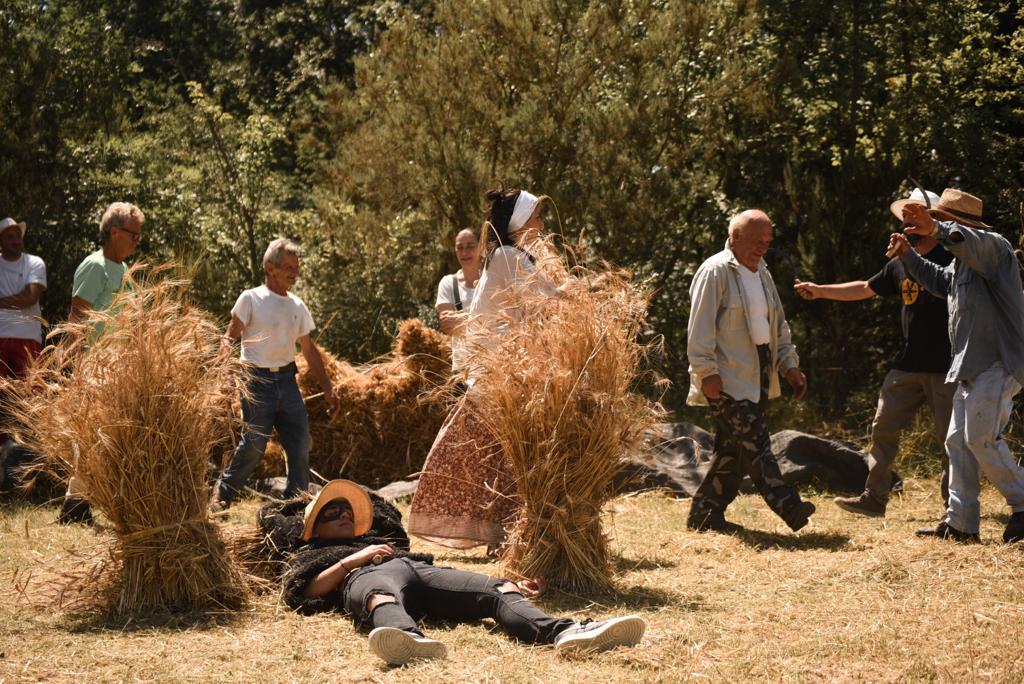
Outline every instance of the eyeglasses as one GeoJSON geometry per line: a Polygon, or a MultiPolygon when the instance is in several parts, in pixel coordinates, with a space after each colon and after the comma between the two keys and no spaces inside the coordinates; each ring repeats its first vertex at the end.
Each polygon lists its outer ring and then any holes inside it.
{"type": "Polygon", "coordinates": [[[350,519],[354,517],[353,509],[349,503],[345,500],[337,500],[329,503],[322,508],[319,513],[317,519],[317,523],[331,522],[341,517],[344,513],[348,513],[350,519]]]}
{"type": "Polygon", "coordinates": [[[141,240],[141,231],[134,231],[124,228],[117,226],[115,226],[116,229],[130,235],[132,240],[137,243],[141,240]]]}

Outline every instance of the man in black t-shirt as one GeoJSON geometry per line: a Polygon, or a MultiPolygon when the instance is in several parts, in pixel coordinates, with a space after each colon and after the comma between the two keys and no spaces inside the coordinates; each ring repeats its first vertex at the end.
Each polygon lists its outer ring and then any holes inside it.
{"type": "MultiPolygon", "coordinates": [[[[950,418],[955,384],[946,384],[945,377],[951,363],[947,302],[930,294],[906,274],[901,260],[893,257],[880,272],[867,280],[827,285],[799,281],[794,288],[806,300],[823,298],[841,301],[858,301],[878,295],[884,296],[899,295],[903,304],[901,313],[904,347],[883,382],[873,423],[868,461],[869,471],[864,492],[857,497],[837,497],[834,503],[849,512],[876,517],[884,516],[892,483],[892,465],[896,457],[900,432],[911,423],[921,407],[927,403],[932,409],[935,432],[940,444],[944,444],[950,418]]],[[[935,238],[915,236],[914,250],[925,259],[942,267],[952,262],[953,256],[940,246],[935,238]]],[[[891,209],[897,217],[902,217],[902,207],[908,203],[925,204],[923,195],[916,189],[910,198],[892,203],[891,209]]],[[[942,448],[943,468],[940,488],[944,501],[948,501],[948,458],[942,448]]],[[[940,198],[929,192],[932,205],[940,198]]]]}

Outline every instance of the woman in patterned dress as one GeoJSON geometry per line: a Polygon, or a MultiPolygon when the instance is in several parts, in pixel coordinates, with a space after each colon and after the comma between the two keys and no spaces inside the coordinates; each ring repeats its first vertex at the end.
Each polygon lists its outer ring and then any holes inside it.
{"type": "MultiPolygon", "coordinates": [[[[442,426],[426,459],[411,509],[408,528],[410,534],[453,548],[468,548],[486,544],[493,550],[503,542],[518,506],[515,490],[500,444],[474,409],[474,397],[487,390],[486,384],[476,382],[470,359],[468,390],[442,426]]],[[[491,190],[486,196],[491,202],[481,241],[485,246],[484,269],[469,309],[467,342],[471,348],[487,347],[511,329],[522,315],[515,299],[527,290],[553,296],[558,291],[537,272],[536,260],[529,250],[543,230],[540,199],[528,191],[512,190],[491,190]]]]}

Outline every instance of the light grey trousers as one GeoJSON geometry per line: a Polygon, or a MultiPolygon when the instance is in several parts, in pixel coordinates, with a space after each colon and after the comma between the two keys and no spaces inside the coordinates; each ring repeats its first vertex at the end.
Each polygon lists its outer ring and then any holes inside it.
{"type": "MultiPolygon", "coordinates": [[[[900,433],[910,425],[923,405],[928,404],[931,409],[935,434],[941,449],[947,435],[956,383],[945,384],[945,375],[941,373],[916,373],[893,369],[887,373],[881,388],[875,417],[872,425],[871,446],[868,455],[869,472],[865,488],[881,500],[887,500],[892,485],[892,467],[897,455],[900,433]]],[[[940,486],[943,500],[947,501],[948,463],[943,449],[943,474],[940,486]]]]}
{"type": "Polygon", "coordinates": [[[946,521],[952,527],[962,532],[978,533],[980,521],[980,473],[984,474],[1001,493],[1014,513],[1024,511],[1024,470],[1017,462],[1002,436],[1013,408],[1013,398],[1021,389],[1020,384],[997,363],[971,380],[959,382],[954,396],[952,417],[945,443],[950,463],[950,495],[946,521]]]}

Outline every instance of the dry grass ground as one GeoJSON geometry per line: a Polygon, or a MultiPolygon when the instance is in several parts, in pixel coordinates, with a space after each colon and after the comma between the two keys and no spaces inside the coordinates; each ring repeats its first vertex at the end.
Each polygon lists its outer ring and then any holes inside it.
{"type": "MultiPolygon", "coordinates": [[[[246,613],[204,623],[185,620],[175,625],[114,624],[80,619],[16,603],[11,575],[43,563],[69,563],[66,549],[97,542],[96,532],[55,527],[56,508],[7,503],[0,506],[0,575],[7,586],[0,612],[0,681],[504,681],[823,681],[977,680],[1020,681],[1024,678],[1024,549],[999,542],[1006,514],[993,490],[984,492],[983,544],[971,547],[913,537],[916,526],[933,521],[938,511],[936,482],[911,479],[884,521],[855,518],[836,509],[826,497],[813,498],[820,510],[804,533],[791,536],[758,498],[741,496],[730,515],[752,531],[735,537],[687,532],[683,526],[689,503],[654,493],[616,499],[608,506],[620,594],[588,598],[554,593],[540,600],[547,611],[599,617],[631,612],[643,614],[650,627],[641,646],[576,661],[561,660],[548,648],[519,646],[492,629],[476,625],[430,626],[429,632],[449,645],[450,659],[390,669],[373,658],[348,620],[337,616],[301,617],[282,607],[273,596],[263,596],[246,613]]],[[[481,553],[442,554],[440,562],[484,572],[497,570],[481,553]]],[[[248,525],[257,505],[252,501],[234,510],[225,525],[248,525]]],[[[436,547],[413,543],[419,550],[441,551],[436,547]]]]}

